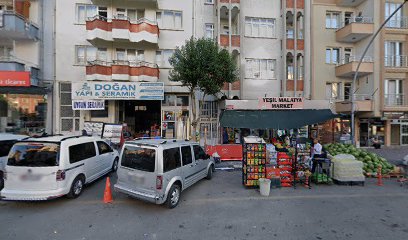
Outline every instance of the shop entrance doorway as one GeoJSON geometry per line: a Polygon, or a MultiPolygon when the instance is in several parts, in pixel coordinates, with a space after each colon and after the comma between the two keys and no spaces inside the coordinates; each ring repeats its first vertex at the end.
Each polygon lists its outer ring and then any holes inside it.
{"type": "Polygon", "coordinates": [[[400,130],[400,125],[398,124],[391,124],[391,145],[399,145],[400,143],[400,137],[401,139],[400,130]]]}
{"type": "Polygon", "coordinates": [[[135,100],[127,100],[125,101],[119,101],[119,119],[123,119],[131,133],[135,137],[143,137],[146,133],[146,131],[149,131],[149,137],[153,137],[160,136],[161,114],[161,101],[157,101],[151,100],[147,101],[135,100]]]}

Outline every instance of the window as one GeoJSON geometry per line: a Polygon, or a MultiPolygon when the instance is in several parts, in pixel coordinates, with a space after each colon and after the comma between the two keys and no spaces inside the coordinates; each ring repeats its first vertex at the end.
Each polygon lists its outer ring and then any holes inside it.
{"type": "Polygon", "coordinates": [[[398,67],[405,66],[405,64],[407,64],[405,56],[402,56],[403,52],[403,44],[402,42],[394,41],[385,41],[384,45],[385,65],[387,67],[398,67]]]}
{"type": "Polygon", "coordinates": [[[201,159],[206,159],[206,155],[207,155],[204,150],[203,150],[201,146],[197,145],[194,145],[193,147],[194,155],[196,160],[201,159]]]}
{"type": "Polygon", "coordinates": [[[206,23],[208,24],[205,24],[205,38],[210,39],[214,39],[214,24],[210,23],[206,23]]]}
{"type": "Polygon", "coordinates": [[[176,106],[189,106],[189,96],[177,96],[176,99],[176,106]]]}
{"type": "Polygon", "coordinates": [[[12,166],[37,167],[47,167],[58,166],[59,154],[60,145],[53,143],[32,142],[34,143],[16,143],[12,148],[8,156],[8,161],[7,165],[12,166]]]}
{"type": "Polygon", "coordinates": [[[91,118],[107,118],[109,115],[109,106],[108,101],[105,101],[105,109],[103,110],[90,110],[91,118]]]}
{"type": "Polygon", "coordinates": [[[10,45],[10,47],[8,46],[0,46],[0,59],[7,59],[12,57],[12,53],[13,49],[10,45]]]}
{"type": "Polygon", "coordinates": [[[8,156],[10,150],[16,141],[14,140],[11,140],[7,141],[0,141],[0,157],[4,157],[8,156]]]}
{"type": "Polygon", "coordinates": [[[159,67],[166,68],[170,68],[171,66],[169,62],[169,58],[173,55],[174,51],[175,50],[159,50],[161,51],[156,51],[156,63],[159,67]]]}
{"type": "Polygon", "coordinates": [[[59,93],[60,107],[59,115],[60,123],[60,131],[62,132],[66,132],[79,131],[80,119],[79,120],[80,115],[80,111],[73,111],[72,108],[71,87],[71,83],[60,82],[59,87],[60,95],[59,93]]]}
{"type": "Polygon", "coordinates": [[[340,12],[326,12],[326,28],[329,29],[335,29],[339,28],[340,24],[340,12]]]}
{"type": "Polygon", "coordinates": [[[272,79],[276,78],[275,74],[275,70],[276,60],[268,59],[246,59],[246,78],[261,79],[272,79]]]}
{"type": "Polygon", "coordinates": [[[125,147],[121,162],[122,166],[126,167],[143,171],[152,172],[156,171],[155,170],[156,152],[154,149],[140,148],[142,147],[126,146],[128,147],[125,147]]]}
{"type": "MultiPolygon", "coordinates": [[[[391,28],[399,28],[406,27],[404,23],[406,23],[405,22],[402,16],[403,16],[403,14],[402,9],[399,9],[388,22],[387,21],[386,27],[391,28]]],[[[385,19],[387,19],[400,5],[400,3],[385,2],[385,19]]]]}
{"type": "Polygon", "coordinates": [[[205,4],[214,4],[214,0],[205,0],[205,4]]]}
{"type": "Polygon", "coordinates": [[[126,49],[118,49],[120,48],[116,49],[116,60],[121,61],[126,61],[133,62],[140,61],[144,61],[144,50],[126,49]]]}
{"type": "Polygon", "coordinates": [[[77,5],[76,18],[76,22],[79,23],[85,23],[85,22],[88,18],[92,18],[98,15],[98,7],[93,5],[87,5],[79,4],[77,5]]]}
{"type": "Polygon", "coordinates": [[[76,59],[75,63],[78,64],[84,65],[85,64],[89,61],[93,61],[96,60],[97,50],[98,49],[92,46],[76,46],[76,59]]]}
{"type": "Polygon", "coordinates": [[[182,156],[183,166],[187,165],[192,163],[192,158],[191,147],[189,146],[182,146],[181,148],[182,156]]]}
{"type": "Polygon", "coordinates": [[[344,100],[351,100],[351,83],[345,83],[344,86],[344,93],[343,91],[344,100]]]}
{"type": "Polygon", "coordinates": [[[245,20],[245,35],[249,37],[263,37],[270,38],[275,37],[275,19],[256,18],[246,17],[245,20]]]}
{"type": "Polygon", "coordinates": [[[390,106],[395,106],[404,105],[403,85],[403,80],[399,79],[386,79],[385,82],[385,90],[384,88],[385,96],[385,105],[390,106]]]}
{"type": "Polygon", "coordinates": [[[177,148],[174,148],[163,150],[163,172],[167,172],[182,166],[181,165],[180,150],[177,146],[177,148]]]}
{"type": "Polygon", "coordinates": [[[338,48],[326,48],[326,63],[329,64],[335,64],[339,63],[340,49],[338,48]]]}
{"type": "Polygon", "coordinates": [[[94,142],[87,142],[89,143],[84,143],[70,146],[69,149],[69,153],[70,163],[74,163],[77,162],[97,156],[96,155],[96,151],[95,147],[94,142]]]}
{"type": "Polygon", "coordinates": [[[142,9],[133,9],[117,8],[115,18],[118,19],[133,21],[137,21],[139,19],[144,18],[144,10],[142,9]]]}
{"type": "Polygon", "coordinates": [[[204,103],[200,102],[202,103],[202,105],[200,109],[200,117],[203,118],[217,118],[218,116],[218,102],[216,101],[204,101],[204,103]]]}
{"type": "Polygon", "coordinates": [[[157,12],[156,15],[156,19],[158,23],[160,29],[174,29],[179,30],[177,29],[182,29],[182,12],[178,11],[174,11],[164,10],[165,11],[157,12]]]}
{"type": "Polygon", "coordinates": [[[99,141],[97,142],[98,150],[100,155],[107,153],[113,152],[112,148],[106,143],[101,141],[99,141]]]}
{"type": "Polygon", "coordinates": [[[326,99],[339,99],[339,83],[326,83],[326,99]]]}

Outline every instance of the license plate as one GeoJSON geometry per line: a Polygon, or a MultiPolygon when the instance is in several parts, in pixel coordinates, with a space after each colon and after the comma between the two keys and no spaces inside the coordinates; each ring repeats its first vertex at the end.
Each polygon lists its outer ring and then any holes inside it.
{"type": "Polygon", "coordinates": [[[40,181],[42,179],[42,175],[29,174],[25,174],[20,177],[22,181],[40,181]]]}
{"type": "Polygon", "coordinates": [[[135,182],[137,184],[143,184],[144,182],[144,177],[139,175],[129,175],[128,178],[131,182],[135,182]]]}

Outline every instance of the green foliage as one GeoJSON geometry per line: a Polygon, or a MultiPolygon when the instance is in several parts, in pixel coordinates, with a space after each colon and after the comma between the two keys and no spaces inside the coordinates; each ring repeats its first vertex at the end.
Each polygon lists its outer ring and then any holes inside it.
{"type": "Polygon", "coordinates": [[[188,87],[191,94],[196,90],[201,90],[206,95],[214,95],[220,92],[225,82],[226,83],[233,83],[237,78],[237,69],[232,57],[227,50],[224,49],[220,50],[217,43],[211,40],[202,38],[200,39],[195,39],[192,37],[181,47],[177,49],[169,61],[173,68],[170,72],[170,80],[173,81],[181,82],[183,86],[188,87]]]}

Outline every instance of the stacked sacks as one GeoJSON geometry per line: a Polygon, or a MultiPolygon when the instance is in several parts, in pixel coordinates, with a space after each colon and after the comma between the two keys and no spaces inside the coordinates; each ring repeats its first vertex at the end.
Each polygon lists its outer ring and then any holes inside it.
{"type": "Polygon", "coordinates": [[[341,154],[334,156],[332,159],[332,163],[334,164],[333,173],[333,179],[342,182],[361,182],[365,181],[365,177],[363,173],[363,169],[364,165],[362,161],[357,161],[353,155],[347,154],[341,154]]]}

